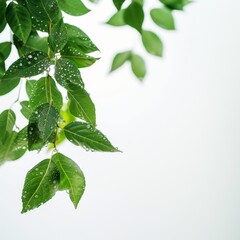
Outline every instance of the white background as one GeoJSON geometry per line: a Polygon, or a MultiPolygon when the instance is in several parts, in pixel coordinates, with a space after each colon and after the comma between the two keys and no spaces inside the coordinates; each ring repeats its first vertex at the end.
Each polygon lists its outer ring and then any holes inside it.
{"type": "MultiPolygon", "coordinates": [[[[184,13],[175,13],[177,31],[171,32],[159,29],[149,21],[144,28],[157,30],[165,44],[164,58],[147,57],[148,74],[143,84],[139,83],[130,73],[128,64],[112,75],[108,74],[113,53],[131,48],[141,52],[142,48],[137,32],[128,28],[117,29],[102,24],[113,13],[114,9],[110,0],[102,0],[101,4],[93,8],[92,12],[84,17],[76,18],[66,16],[65,20],[81,27],[93,40],[101,50],[102,59],[92,67],[81,72],[86,83],[86,87],[96,105],[98,127],[123,153],[108,154],[87,152],[68,143],[60,147],[61,151],[76,161],[85,173],[87,184],[86,191],[76,211],[65,192],[60,192],[46,204],[35,210],[21,215],[21,192],[26,172],[41,160],[48,157],[50,153],[30,153],[18,161],[5,164],[0,169],[0,239],[7,240],[77,239],[86,240],[213,240],[240,240],[240,234],[240,91],[240,39],[239,14],[240,4],[239,0],[199,0],[187,7],[184,13]]],[[[17,90],[10,95],[1,97],[1,111],[9,107],[16,97],[17,90]]],[[[147,0],[149,8],[160,5],[157,0],[147,0]]],[[[0,37],[1,41],[8,40],[9,33],[5,31],[0,37]]]]}

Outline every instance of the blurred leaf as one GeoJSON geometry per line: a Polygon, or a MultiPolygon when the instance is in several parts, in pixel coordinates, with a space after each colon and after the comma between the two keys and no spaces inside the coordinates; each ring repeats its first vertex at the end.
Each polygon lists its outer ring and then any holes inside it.
{"type": "Polygon", "coordinates": [[[134,74],[139,80],[143,80],[144,76],[145,78],[146,72],[146,68],[144,59],[140,56],[136,54],[133,54],[132,52],[131,59],[131,67],[134,74]]]}
{"type": "Polygon", "coordinates": [[[120,10],[112,16],[107,22],[107,24],[114,26],[122,26],[126,25],[124,18],[124,14],[125,10],[120,10]]]}
{"type": "Polygon", "coordinates": [[[150,14],[154,22],[159,26],[165,29],[170,30],[175,30],[174,18],[173,17],[171,10],[170,10],[166,8],[156,8],[151,10],[150,14]]]}
{"type": "Polygon", "coordinates": [[[131,56],[131,52],[130,51],[126,51],[126,52],[117,53],[114,58],[112,64],[110,72],[111,70],[111,72],[114,71],[120,67],[128,60],[129,60],[130,56],[131,56]]]}
{"type": "Polygon", "coordinates": [[[113,0],[113,2],[115,6],[118,10],[120,10],[122,6],[125,1],[126,0],[113,0]]]}
{"type": "Polygon", "coordinates": [[[154,33],[150,31],[143,31],[142,34],[142,39],[145,49],[151,54],[156,56],[160,56],[161,58],[163,51],[163,46],[162,42],[158,36],[154,33]]]}
{"type": "Polygon", "coordinates": [[[144,20],[144,14],[143,10],[142,5],[136,2],[133,2],[125,9],[124,14],[124,21],[130,26],[134,28],[141,33],[142,29],[142,25],[144,20]]]}

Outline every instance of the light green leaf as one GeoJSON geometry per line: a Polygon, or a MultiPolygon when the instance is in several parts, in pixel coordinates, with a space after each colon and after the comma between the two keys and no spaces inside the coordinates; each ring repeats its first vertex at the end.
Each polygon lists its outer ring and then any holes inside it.
{"type": "Polygon", "coordinates": [[[52,28],[51,33],[48,40],[51,48],[54,53],[58,52],[64,47],[67,42],[67,30],[65,25],[64,24],[62,19],[61,19],[55,24],[54,24],[52,28]]]}
{"type": "Polygon", "coordinates": [[[124,20],[124,14],[125,10],[123,9],[121,10],[120,10],[111,17],[107,22],[107,24],[114,26],[122,26],[126,25],[125,21],[124,20]]]}
{"type": "Polygon", "coordinates": [[[83,82],[79,71],[77,66],[70,60],[69,59],[59,58],[56,63],[55,78],[58,83],[62,86],[67,89],[69,84],[74,84],[78,86],[84,87],[84,83],[83,82]]]}
{"type": "Polygon", "coordinates": [[[132,54],[131,57],[131,67],[134,74],[139,80],[141,80],[145,77],[146,73],[146,68],[144,59],[140,56],[136,54],[132,54]]]}
{"type": "Polygon", "coordinates": [[[29,120],[28,131],[28,138],[29,142],[28,147],[30,151],[35,150],[41,149],[47,142],[52,142],[54,141],[55,133],[59,116],[59,112],[56,108],[51,105],[47,103],[42,105],[35,109],[31,115],[29,120]]]}
{"type": "Polygon", "coordinates": [[[14,34],[25,43],[26,43],[27,40],[30,34],[32,27],[31,18],[29,13],[27,9],[23,6],[22,5],[11,2],[8,6],[6,12],[6,18],[9,25],[14,34]]]}
{"type": "Polygon", "coordinates": [[[58,14],[59,10],[57,2],[57,0],[37,0],[39,1],[33,0],[26,0],[28,7],[33,16],[37,19],[40,20],[53,22],[53,21],[58,14]]]}
{"type": "Polygon", "coordinates": [[[130,51],[126,51],[126,52],[117,53],[114,58],[112,64],[111,68],[111,72],[114,71],[119,68],[127,61],[128,61],[131,55],[131,52],[130,51]]]}
{"type": "Polygon", "coordinates": [[[74,116],[82,119],[94,126],[96,125],[96,119],[95,108],[94,104],[91,99],[89,95],[82,87],[73,85],[69,85],[68,88],[68,97],[70,101],[70,105],[69,107],[70,111],[74,116]]]}
{"type": "Polygon", "coordinates": [[[29,98],[30,98],[30,97],[32,93],[33,89],[34,86],[37,81],[38,80],[27,80],[26,83],[26,92],[29,98]]]}
{"type": "Polygon", "coordinates": [[[27,134],[27,127],[25,127],[18,133],[17,134],[12,145],[12,147],[8,157],[10,161],[11,160],[16,160],[20,158],[24,155],[27,150],[28,145],[27,134]]]}
{"type": "Polygon", "coordinates": [[[130,26],[134,28],[141,33],[142,29],[142,25],[144,20],[144,15],[143,8],[140,3],[134,2],[133,2],[125,9],[124,14],[124,21],[130,26]]]}
{"type": "Polygon", "coordinates": [[[51,63],[49,58],[47,54],[46,54],[42,52],[37,51],[26,54],[12,64],[9,68],[6,73],[3,77],[2,80],[9,80],[24,77],[29,77],[37,75],[45,71],[49,67],[51,63]]]}
{"type": "Polygon", "coordinates": [[[58,188],[59,176],[59,172],[55,164],[49,159],[45,159],[38,164],[29,171],[26,176],[24,185],[22,193],[22,202],[23,204],[22,213],[24,213],[28,211],[38,207],[52,198],[55,194],[58,188]]]}
{"type": "Polygon", "coordinates": [[[143,31],[142,34],[142,41],[146,50],[151,54],[156,56],[160,56],[161,57],[163,53],[163,45],[161,39],[154,33],[150,31],[143,31]]]}
{"type": "Polygon", "coordinates": [[[12,151],[14,144],[14,142],[17,136],[17,133],[14,131],[13,131],[9,133],[8,134],[6,138],[3,143],[0,144],[0,165],[4,163],[5,161],[10,160],[9,157],[12,151]]]}
{"type": "Polygon", "coordinates": [[[61,54],[62,58],[66,58],[70,60],[75,63],[78,68],[81,68],[88,67],[95,63],[100,58],[95,58],[91,56],[87,55],[83,53],[77,49],[73,49],[69,46],[66,46],[61,52],[61,54]]]}
{"type": "Polygon", "coordinates": [[[62,95],[60,91],[58,89],[56,85],[54,80],[49,76],[48,77],[44,77],[40,79],[37,81],[35,81],[33,86],[29,97],[30,101],[29,102],[32,109],[34,109],[41,105],[45,103],[54,104],[52,105],[60,111],[61,108],[63,103],[62,95]]]}
{"type": "Polygon", "coordinates": [[[106,137],[98,130],[89,124],[81,122],[73,122],[64,127],[65,134],[67,139],[72,143],[78,146],[81,146],[87,150],[91,150],[107,152],[116,152],[120,151],[116,148],[112,146],[112,145],[106,137]]]}
{"type": "Polygon", "coordinates": [[[52,159],[57,166],[58,169],[60,173],[60,181],[58,189],[61,190],[68,190],[69,192],[70,198],[76,209],[77,207],[79,202],[84,192],[85,188],[85,179],[83,173],[79,167],[74,161],[60,153],[56,153],[52,158],[52,159]]]}
{"type": "Polygon", "coordinates": [[[4,143],[4,142],[10,133],[11,133],[14,126],[15,125],[16,117],[15,113],[10,109],[8,109],[4,111],[0,114],[0,127],[1,131],[0,138],[0,142],[4,143]]]}
{"type": "Polygon", "coordinates": [[[20,103],[21,107],[22,107],[20,111],[21,111],[21,112],[25,118],[29,119],[32,113],[32,110],[30,106],[29,101],[23,101],[21,102],[20,103]]]}
{"type": "Polygon", "coordinates": [[[175,30],[174,18],[173,17],[171,10],[170,10],[166,8],[154,8],[156,9],[152,9],[150,13],[152,19],[155,23],[156,24],[161,27],[168,30],[175,30]]]}
{"type": "Polygon", "coordinates": [[[1,56],[4,58],[1,60],[5,61],[8,57],[11,51],[11,49],[12,43],[10,42],[4,42],[0,43],[0,50],[1,56]]]}
{"type": "Polygon", "coordinates": [[[61,9],[65,12],[70,15],[76,16],[80,16],[85,14],[89,12],[90,10],[85,6],[81,0],[70,0],[72,1],[66,0],[59,0],[59,5],[61,9]]]}
{"type": "Polygon", "coordinates": [[[69,24],[65,24],[66,28],[67,28],[68,42],[66,46],[70,47],[74,50],[81,51],[79,52],[86,53],[90,53],[95,51],[99,51],[98,49],[88,36],[88,35],[83,32],[82,30],[75,26],[69,24]]]}

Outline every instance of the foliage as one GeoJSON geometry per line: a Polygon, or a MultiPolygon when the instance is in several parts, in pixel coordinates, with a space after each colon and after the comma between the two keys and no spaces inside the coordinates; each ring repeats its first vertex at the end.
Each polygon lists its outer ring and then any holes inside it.
{"type": "MultiPolygon", "coordinates": [[[[22,129],[16,128],[16,115],[11,107],[0,114],[0,164],[21,158],[28,151],[40,151],[46,146],[53,150],[50,158],[43,160],[31,169],[27,174],[22,193],[23,213],[38,207],[52,198],[57,191],[67,190],[75,208],[77,207],[85,188],[85,179],[82,171],[74,161],[59,152],[58,145],[66,139],[76,145],[92,151],[115,152],[119,151],[96,127],[96,119],[95,106],[86,89],[79,69],[91,66],[99,59],[88,55],[99,50],[86,33],[77,27],[63,22],[63,12],[75,16],[80,16],[90,11],[81,0],[68,1],[64,0],[19,0],[8,2],[4,0],[0,0],[0,33],[8,25],[12,35],[12,42],[0,42],[0,96],[7,94],[18,86],[20,82],[25,84],[25,88],[28,99],[20,101],[19,96],[15,103],[20,103],[22,115],[27,119],[28,124],[22,129]],[[17,49],[19,58],[6,69],[5,62],[11,53],[12,45],[17,49]],[[46,33],[47,37],[41,37],[40,31],[46,33]],[[67,103],[62,102],[67,98],[67,103]],[[61,87],[65,91],[60,91],[61,87]],[[67,96],[62,95],[66,92],[67,96]]],[[[126,1],[122,0],[113,0],[117,12],[109,19],[107,23],[114,26],[128,25],[136,30],[141,36],[143,45],[148,53],[161,57],[163,48],[162,42],[156,33],[143,29],[144,17],[144,4],[143,0],[126,1]]],[[[163,28],[171,30],[175,29],[172,13],[174,9],[181,10],[189,2],[185,0],[161,0],[164,7],[152,9],[150,15],[155,24],[163,28]]],[[[126,61],[130,61],[133,73],[140,79],[144,78],[146,71],[144,58],[130,50],[116,54],[113,61],[111,71],[115,70],[122,66],[126,61]]]]}

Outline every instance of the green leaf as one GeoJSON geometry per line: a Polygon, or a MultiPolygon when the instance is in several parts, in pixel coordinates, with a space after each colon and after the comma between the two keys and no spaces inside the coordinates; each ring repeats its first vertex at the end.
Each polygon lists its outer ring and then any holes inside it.
{"type": "Polygon", "coordinates": [[[34,86],[37,81],[38,80],[27,80],[26,83],[26,92],[29,98],[30,98],[30,97],[32,93],[33,89],[34,86]]]}
{"type": "Polygon", "coordinates": [[[21,111],[21,112],[25,118],[29,119],[32,113],[32,110],[30,106],[29,101],[23,101],[21,102],[20,103],[21,107],[22,107],[20,111],[21,111]]]}
{"type": "Polygon", "coordinates": [[[62,95],[60,91],[58,89],[56,85],[54,80],[49,76],[48,77],[44,77],[35,82],[32,88],[30,96],[29,95],[30,100],[29,102],[32,109],[34,109],[41,105],[45,103],[54,104],[52,105],[60,111],[61,108],[63,103],[62,95]]]}
{"type": "Polygon", "coordinates": [[[125,10],[123,9],[121,10],[120,10],[111,17],[107,22],[107,24],[114,26],[122,26],[126,25],[125,21],[124,20],[124,14],[125,10]]]}
{"type": "Polygon", "coordinates": [[[41,149],[46,143],[50,141],[53,142],[54,140],[55,133],[59,116],[59,112],[56,108],[51,105],[47,103],[42,105],[35,109],[33,113],[31,115],[29,120],[28,131],[29,146],[28,147],[30,151],[35,150],[41,149]]]}
{"type": "Polygon", "coordinates": [[[183,10],[184,6],[185,6],[193,1],[187,0],[160,0],[161,2],[169,8],[171,9],[182,10],[183,10]]]}
{"type": "Polygon", "coordinates": [[[91,56],[85,54],[80,51],[77,50],[79,49],[74,49],[74,51],[71,47],[67,46],[61,51],[61,54],[62,58],[66,58],[70,60],[75,63],[75,65],[79,68],[89,67],[90,66],[96,62],[100,58],[95,58],[91,56]]]}
{"type": "MultiPolygon", "coordinates": [[[[15,35],[13,36],[14,44],[18,50],[19,55],[22,56],[34,51],[39,51],[48,54],[48,42],[46,37],[41,38],[36,32],[32,32],[28,40],[25,44],[18,39],[15,35]]],[[[50,52],[50,56],[52,56],[54,55],[51,50],[50,52]]]]}
{"type": "Polygon", "coordinates": [[[4,142],[12,130],[15,124],[16,119],[16,115],[15,114],[11,109],[8,109],[4,111],[0,114],[0,127],[1,131],[0,138],[0,142],[4,142]]]}
{"type": "Polygon", "coordinates": [[[42,52],[36,51],[27,54],[23,56],[16,61],[11,65],[2,79],[5,80],[9,80],[24,77],[29,77],[37,75],[47,70],[51,63],[49,58],[47,54],[46,54],[42,52]]]}
{"type": "Polygon", "coordinates": [[[126,52],[117,53],[114,58],[112,64],[111,68],[111,72],[114,71],[120,67],[127,61],[128,61],[131,55],[131,52],[130,51],[126,51],[126,52]]]}
{"type": "Polygon", "coordinates": [[[94,104],[91,99],[89,95],[82,87],[73,85],[69,85],[68,90],[68,97],[70,101],[70,108],[69,106],[70,111],[74,116],[82,119],[94,126],[96,125],[96,119],[95,108],[94,104]]]}
{"type": "Polygon", "coordinates": [[[134,2],[133,2],[125,9],[124,14],[124,21],[130,26],[134,28],[141,33],[142,29],[142,25],[144,20],[144,15],[143,8],[140,3],[134,2]]]}
{"type": "Polygon", "coordinates": [[[13,146],[14,146],[14,142],[17,136],[17,133],[14,131],[13,131],[7,135],[7,137],[4,142],[0,144],[0,165],[4,163],[6,161],[11,159],[9,157],[12,152],[13,146]]]}
{"type": "Polygon", "coordinates": [[[51,32],[50,36],[49,34],[49,40],[48,38],[49,44],[53,52],[58,52],[64,47],[67,42],[67,31],[62,19],[60,19],[57,23],[53,25],[51,32]]]}
{"type": "Polygon", "coordinates": [[[8,57],[11,51],[12,43],[10,42],[3,42],[1,43],[0,44],[0,52],[3,57],[3,59],[1,60],[5,61],[8,57]]]}
{"type": "Polygon", "coordinates": [[[54,196],[56,192],[58,187],[59,177],[59,172],[55,164],[49,159],[45,159],[38,164],[34,167],[27,173],[22,193],[22,202],[23,204],[22,213],[24,213],[28,211],[38,207],[49,200],[54,196]]]}
{"type": "Polygon", "coordinates": [[[169,30],[175,30],[174,18],[173,17],[171,10],[170,10],[166,8],[154,8],[156,9],[152,9],[150,13],[151,17],[154,22],[154,23],[163,28],[169,30]]]}
{"type": "Polygon", "coordinates": [[[40,20],[53,22],[53,21],[56,17],[58,14],[59,10],[57,2],[57,0],[37,0],[39,1],[33,0],[26,0],[28,7],[33,16],[37,19],[40,20]]]}
{"type": "Polygon", "coordinates": [[[79,51],[83,53],[90,53],[95,51],[99,51],[99,50],[91,40],[82,30],[75,26],[69,24],[65,24],[65,25],[67,29],[68,41],[67,46],[73,49],[79,51]]]}
{"type": "Polygon", "coordinates": [[[157,56],[161,57],[163,53],[163,45],[161,39],[154,33],[150,31],[143,31],[142,34],[142,41],[146,50],[151,54],[157,56]]]}
{"type": "Polygon", "coordinates": [[[70,198],[76,209],[77,207],[79,202],[84,192],[85,188],[85,179],[83,173],[79,167],[74,161],[60,153],[56,153],[52,158],[52,159],[57,166],[58,169],[60,173],[60,181],[58,189],[61,190],[68,190],[69,192],[70,198]]]}
{"type": "Polygon", "coordinates": [[[146,73],[146,68],[144,59],[140,56],[136,54],[132,54],[131,57],[131,67],[134,74],[139,80],[141,80],[145,77],[146,73]]]}
{"type": "Polygon", "coordinates": [[[23,6],[22,5],[11,2],[8,6],[6,12],[6,18],[9,25],[14,34],[25,43],[27,40],[30,34],[32,27],[31,18],[29,13],[27,9],[23,6]]]}
{"type": "Polygon", "coordinates": [[[4,30],[7,22],[6,21],[5,15],[6,11],[6,2],[5,0],[1,0],[0,3],[0,33],[4,30]]]}
{"type": "Polygon", "coordinates": [[[9,160],[16,160],[20,158],[24,155],[27,150],[28,145],[27,134],[27,127],[25,127],[18,133],[17,134],[12,145],[12,147],[8,157],[9,157],[9,160]]]}
{"type": "Polygon", "coordinates": [[[122,6],[125,1],[126,0],[113,0],[113,2],[115,6],[118,10],[120,10],[122,6]]]}
{"type": "Polygon", "coordinates": [[[70,0],[72,1],[66,0],[59,0],[59,5],[61,9],[65,12],[70,15],[76,16],[80,16],[85,14],[89,12],[90,10],[85,6],[81,0],[70,0]]]}
{"type": "Polygon", "coordinates": [[[58,83],[62,86],[67,89],[69,84],[74,84],[78,86],[84,87],[84,83],[83,82],[79,71],[77,66],[70,60],[69,59],[59,58],[56,63],[55,78],[58,83]]]}
{"type": "Polygon", "coordinates": [[[2,79],[4,78],[0,79],[0,96],[4,95],[10,92],[11,91],[19,84],[20,80],[18,77],[18,79],[14,78],[10,79],[2,79]]]}
{"type": "Polygon", "coordinates": [[[67,139],[72,143],[78,146],[81,146],[87,150],[91,150],[107,152],[116,152],[120,151],[116,148],[112,146],[112,145],[106,137],[98,130],[89,124],[81,122],[73,122],[64,127],[65,134],[67,139]]]}

